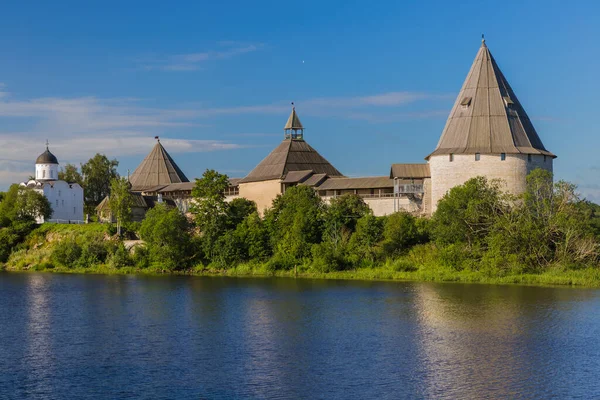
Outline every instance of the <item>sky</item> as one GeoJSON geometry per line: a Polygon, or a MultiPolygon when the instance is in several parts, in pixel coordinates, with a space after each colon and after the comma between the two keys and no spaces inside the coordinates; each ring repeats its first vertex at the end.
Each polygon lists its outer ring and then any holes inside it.
{"type": "Polygon", "coordinates": [[[189,178],[200,177],[207,167],[234,177],[243,177],[283,140],[283,129],[293,101],[305,130],[305,139],[346,176],[386,176],[392,163],[424,162],[424,157],[434,150],[449,112],[479,48],[483,32],[489,48],[535,126],[546,148],[559,156],[554,163],[555,177],[576,183],[582,196],[600,203],[600,138],[596,118],[599,112],[600,72],[600,2],[591,1],[481,1],[302,1],[90,1],[24,1],[3,2],[0,23],[0,190],[33,174],[35,159],[44,149],[46,138],[61,164],[84,162],[98,152],[119,160],[119,174],[132,172],[154,145],[156,135],[189,178]]]}

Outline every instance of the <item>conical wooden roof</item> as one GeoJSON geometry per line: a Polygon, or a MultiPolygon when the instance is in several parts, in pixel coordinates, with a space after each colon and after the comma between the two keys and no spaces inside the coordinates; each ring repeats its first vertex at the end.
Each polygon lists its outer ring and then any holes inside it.
{"type": "Polygon", "coordinates": [[[476,153],[491,154],[509,153],[542,154],[554,157],[544,146],[528,116],[497,64],[487,46],[484,39],[450,114],[436,149],[427,158],[434,155],[453,154],[472,154],[476,153]]]}
{"type": "Polygon", "coordinates": [[[152,150],[135,170],[129,179],[132,186],[131,191],[143,191],[161,185],[168,185],[174,183],[190,182],[189,180],[177,165],[159,141],[158,141],[152,150]]]}
{"type": "Polygon", "coordinates": [[[304,129],[302,124],[296,112],[295,107],[293,107],[290,115],[284,128],[284,130],[290,130],[288,129],[297,130],[304,129]]]}
{"type": "Polygon", "coordinates": [[[280,179],[284,179],[289,172],[294,171],[312,171],[316,174],[326,174],[329,176],[344,176],[303,139],[286,138],[244,178],[239,182],[242,183],[262,181],[280,179]]]}

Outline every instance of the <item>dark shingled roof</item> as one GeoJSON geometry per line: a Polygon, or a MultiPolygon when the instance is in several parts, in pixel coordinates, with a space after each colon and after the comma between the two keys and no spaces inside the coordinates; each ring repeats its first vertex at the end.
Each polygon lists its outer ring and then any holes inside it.
{"type": "Polygon", "coordinates": [[[142,191],[162,185],[168,185],[174,183],[189,182],[188,178],[184,174],[164,148],[159,141],[148,155],[136,169],[129,179],[132,186],[132,191],[142,191]]]}
{"type": "Polygon", "coordinates": [[[436,149],[426,159],[433,155],[486,153],[491,154],[509,153],[542,154],[554,157],[544,146],[524,109],[494,59],[483,40],[481,47],[452,109],[436,149]]]}
{"type": "Polygon", "coordinates": [[[392,164],[390,174],[390,178],[411,179],[417,179],[430,178],[431,176],[429,164],[426,164],[392,164]]]}
{"type": "Polygon", "coordinates": [[[332,177],[343,175],[303,139],[287,138],[278,146],[249,173],[240,183],[254,182],[280,179],[284,179],[289,172],[294,171],[311,171],[316,174],[326,174],[332,177]]]}
{"type": "Polygon", "coordinates": [[[37,157],[36,162],[36,164],[59,164],[59,163],[56,157],[49,151],[48,146],[45,151],[37,157]]]}

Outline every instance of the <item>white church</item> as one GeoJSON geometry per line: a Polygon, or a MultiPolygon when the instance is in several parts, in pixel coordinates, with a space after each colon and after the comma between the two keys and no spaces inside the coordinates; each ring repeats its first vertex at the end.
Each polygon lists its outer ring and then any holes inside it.
{"type": "Polygon", "coordinates": [[[47,143],[46,151],[37,157],[35,167],[35,178],[26,182],[21,183],[21,185],[34,190],[44,195],[49,201],[53,211],[51,218],[45,221],[43,217],[36,218],[38,223],[48,222],[61,223],[84,223],[84,200],[83,189],[78,183],[71,183],[58,179],[58,171],[59,163],[57,158],[49,151],[47,143]]]}

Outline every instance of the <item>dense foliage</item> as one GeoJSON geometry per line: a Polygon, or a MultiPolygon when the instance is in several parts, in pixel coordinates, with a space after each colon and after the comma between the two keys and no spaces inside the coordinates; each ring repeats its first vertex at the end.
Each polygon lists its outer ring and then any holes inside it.
{"type": "Polygon", "coordinates": [[[119,163],[116,159],[110,160],[104,154],[97,154],[80,167],[83,178],[85,209],[86,214],[95,215],[95,208],[110,192],[110,184],[112,180],[119,177],[116,169],[119,163]]]}
{"type": "MultiPolygon", "coordinates": [[[[417,217],[404,211],[376,218],[360,196],[349,193],[324,202],[313,189],[302,185],[289,188],[275,199],[271,208],[261,215],[253,202],[240,198],[228,202],[224,194],[229,185],[227,176],[208,169],[195,185],[192,212],[186,216],[163,203],[148,212],[144,221],[136,230],[145,244],[126,248],[123,243],[106,234],[83,240],[73,237],[62,240],[46,259],[52,265],[84,268],[99,263],[114,268],[130,267],[155,271],[215,271],[256,269],[266,273],[281,270],[316,273],[352,270],[364,271],[383,266],[394,271],[423,273],[427,271],[476,273],[498,277],[519,274],[597,268],[599,263],[600,206],[579,199],[574,185],[561,181],[554,183],[550,173],[540,170],[533,171],[528,178],[526,192],[518,197],[505,194],[502,189],[503,182],[477,177],[449,191],[438,204],[437,212],[430,218],[417,217]]],[[[10,241],[10,235],[21,235],[16,227],[10,231],[0,231],[10,241]]],[[[16,197],[9,191],[0,205],[0,211],[8,199],[16,197]]]]}

